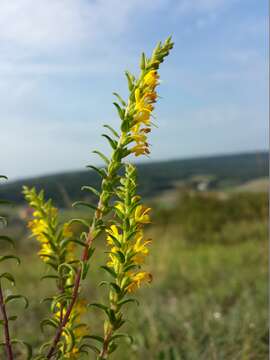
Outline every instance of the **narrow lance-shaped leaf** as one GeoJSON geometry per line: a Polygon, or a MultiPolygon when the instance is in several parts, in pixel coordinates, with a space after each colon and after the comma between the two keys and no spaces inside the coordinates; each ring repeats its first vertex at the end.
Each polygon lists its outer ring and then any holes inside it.
{"type": "Polygon", "coordinates": [[[92,152],[100,156],[103,161],[108,165],[110,161],[109,160],[104,154],[97,150],[95,150],[92,152]]]}
{"type": "Polygon", "coordinates": [[[25,303],[25,307],[26,309],[29,305],[28,299],[24,296],[19,294],[15,295],[8,295],[5,300],[5,304],[9,303],[15,300],[23,300],[25,303]]]}

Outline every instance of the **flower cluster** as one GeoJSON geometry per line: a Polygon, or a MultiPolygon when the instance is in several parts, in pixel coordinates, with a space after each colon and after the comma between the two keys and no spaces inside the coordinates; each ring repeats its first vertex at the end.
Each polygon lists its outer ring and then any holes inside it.
{"type": "MultiPolygon", "coordinates": [[[[66,223],[60,225],[57,209],[53,206],[51,201],[45,201],[44,192],[37,193],[35,188],[30,189],[24,187],[25,198],[33,209],[33,219],[29,221],[28,225],[32,232],[32,236],[36,238],[41,245],[41,249],[38,254],[43,261],[55,272],[42,278],[50,278],[56,280],[56,285],[59,293],[51,298],[51,307],[53,314],[51,318],[43,320],[43,325],[50,325],[57,327],[61,323],[67,312],[68,305],[71,300],[74,283],[74,279],[76,272],[76,267],[79,262],[76,257],[76,242],[78,242],[74,237],[70,224],[66,223]]],[[[86,310],[86,301],[78,298],[73,307],[73,310],[66,325],[63,330],[62,341],[58,349],[59,354],[63,355],[67,359],[79,359],[81,342],[88,333],[88,329],[87,325],[81,323],[81,319],[86,310]]]]}
{"type": "Polygon", "coordinates": [[[110,304],[106,311],[109,319],[105,323],[105,331],[103,343],[103,347],[101,351],[101,359],[106,358],[107,355],[115,349],[116,345],[113,339],[118,336],[114,334],[124,323],[123,315],[121,311],[122,305],[132,300],[126,298],[127,294],[133,292],[140,287],[143,282],[151,282],[153,276],[148,272],[142,271],[141,268],[149,251],[148,247],[151,242],[151,239],[145,239],[143,229],[146,224],[150,223],[149,209],[140,203],[140,198],[136,193],[137,188],[136,175],[136,168],[128,163],[125,167],[125,176],[120,179],[121,185],[117,188],[116,192],[118,199],[115,203],[114,210],[116,217],[111,225],[106,229],[107,237],[107,244],[109,248],[109,258],[107,264],[103,267],[113,278],[113,282],[110,282],[110,292],[109,296],[110,304]]]}
{"type": "Polygon", "coordinates": [[[155,103],[158,96],[155,88],[159,85],[159,76],[158,71],[160,64],[169,53],[173,45],[169,37],[164,44],[160,43],[158,45],[154,50],[151,57],[148,60],[143,53],[142,55],[141,64],[141,74],[136,82],[134,77],[127,72],[127,75],[131,92],[125,114],[126,114],[126,118],[130,118],[130,141],[135,143],[135,145],[131,147],[130,151],[136,155],[134,156],[146,155],[150,153],[149,146],[147,139],[147,135],[151,130],[151,118],[155,103]]]}
{"type": "Polygon", "coordinates": [[[150,218],[149,213],[151,209],[140,204],[140,197],[135,194],[136,189],[135,174],[135,169],[132,165],[128,165],[126,176],[122,181],[122,186],[119,187],[117,192],[119,199],[115,206],[116,215],[122,222],[117,225],[113,224],[106,230],[107,234],[107,243],[111,248],[109,258],[107,265],[112,268],[116,274],[120,274],[119,285],[121,287],[123,286],[121,277],[125,278],[124,285],[125,291],[131,292],[135,290],[145,281],[151,281],[151,274],[143,271],[133,271],[144,263],[145,258],[149,252],[148,246],[152,241],[149,239],[144,239],[143,225],[150,223],[150,218]],[[117,256],[121,253],[125,258],[125,263],[121,262],[121,257],[117,256]],[[125,269],[131,269],[128,271],[125,269]]]}
{"type": "Polygon", "coordinates": [[[153,112],[158,96],[156,90],[159,83],[159,67],[174,45],[169,37],[164,43],[159,43],[149,58],[142,54],[140,67],[141,71],[137,78],[126,71],[129,91],[128,100],[124,101],[121,96],[115,93],[117,100],[114,104],[122,121],[119,132],[108,125],[103,125],[110,133],[102,134],[108,141],[112,151],[109,157],[97,150],[93,151],[106,163],[104,167],[87,166],[99,174],[101,178],[100,190],[86,185],[81,189],[89,191],[97,197],[95,204],[83,201],[76,202],[72,206],[84,206],[91,211],[89,219],[74,219],[66,224],[61,224],[58,219],[58,211],[50,201],[45,201],[43,192],[37,193],[35,189],[23,188],[26,199],[34,210],[33,215],[34,219],[29,222],[29,227],[41,246],[39,255],[51,272],[46,277],[55,280],[58,293],[50,298],[52,315],[50,318],[43,320],[42,324],[52,326],[55,330],[52,340],[44,344],[37,359],[73,359],[80,358],[80,354],[87,351],[86,346],[95,351],[99,359],[106,359],[117,346],[115,339],[123,335],[114,333],[125,323],[121,309],[122,305],[133,300],[125,297],[146,282],[150,282],[152,278],[151,274],[141,269],[149,250],[150,240],[144,237],[143,227],[150,222],[149,209],[140,203],[140,197],[136,195],[136,172],[134,166],[125,165],[125,175],[121,171],[126,157],[131,154],[137,156],[150,154],[148,136],[151,129],[153,112]],[[110,283],[109,306],[97,303],[93,304],[105,311],[107,318],[104,327],[104,337],[87,334],[88,328],[80,321],[87,305],[81,299],[81,283],[86,277],[89,269],[90,259],[94,252],[93,243],[106,228],[107,242],[110,249],[108,263],[103,267],[114,279],[110,283]],[[73,234],[71,226],[76,222],[81,223],[86,231],[77,236],[73,234]],[[102,348],[84,343],[88,341],[96,340],[102,344],[102,348]],[[108,213],[114,212],[116,220],[108,223],[108,213]],[[81,257],[76,257],[78,246],[82,246],[81,257]]]}
{"type": "MultiPolygon", "coordinates": [[[[63,333],[64,341],[60,348],[61,353],[65,355],[65,359],[74,360],[79,359],[81,350],[83,346],[82,342],[88,335],[90,330],[88,324],[82,323],[83,317],[87,310],[87,303],[85,299],[81,299],[76,302],[73,308],[69,321],[67,324],[63,333]]],[[[55,314],[55,318],[59,321],[65,316],[66,312],[66,308],[62,309],[60,302],[56,305],[58,310],[55,314]]]]}

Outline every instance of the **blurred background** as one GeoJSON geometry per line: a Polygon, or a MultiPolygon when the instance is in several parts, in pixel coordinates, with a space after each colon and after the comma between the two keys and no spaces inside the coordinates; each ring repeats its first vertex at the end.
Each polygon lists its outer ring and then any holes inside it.
{"type": "MultiPolygon", "coordinates": [[[[39,0],[2,0],[0,6],[0,94],[2,101],[0,112],[1,173],[10,178],[0,185],[0,198],[11,200],[14,206],[2,207],[1,214],[8,217],[8,228],[0,229],[0,233],[12,236],[16,243],[16,251],[23,261],[20,267],[9,265],[17,281],[14,293],[20,292],[31,299],[29,310],[20,311],[19,305],[14,307],[19,316],[14,325],[13,334],[30,342],[37,348],[47,335],[38,336],[40,319],[46,316],[48,308],[39,301],[55,292],[49,281],[39,281],[45,270],[37,256],[38,244],[30,238],[26,225],[32,214],[21,194],[22,185],[44,188],[47,198],[51,198],[60,209],[62,221],[79,216],[90,218],[92,213],[72,208],[73,201],[88,198],[80,190],[82,185],[99,186],[99,179],[93,172],[84,170],[87,164],[101,165],[90,150],[98,149],[109,155],[110,150],[100,136],[103,124],[108,123],[118,129],[119,121],[112,105],[112,92],[117,91],[125,98],[128,92],[123,72],[126,68],[137,75],[140,52],[149,53],[158,41],[172,35],[176,46],[161,68],[160,98],[155,111],[157,128],[151,134],[151,158],[133,159],[138,165],[140,193],[152,208],[152,222],[147,229],[147,234],[153,241],[148,267],[154,277],[153,284],[139,291],[140,307],[131,307],[127,328],[134,338],[133,344],[116,353],[115,359],[205,360],[238,359],[259,360],[268,358],[267,272],[268,264],[268,135],[267,2],[251,0],[131,0],[124,2],[117,0],[39,0]]],[[[103,290],[95,287],[104,275],[99,267],[103,260],[105,247],[101,238],[96,244],[96,254],[85,291],[91,302],[99,300],[104,296],[103,290]]],[[[92,311],[86,315],[95,332],[99,326],[100,314],[92,311]]],[[[1,243],[1,254],[10,251],[1,243]]]]}

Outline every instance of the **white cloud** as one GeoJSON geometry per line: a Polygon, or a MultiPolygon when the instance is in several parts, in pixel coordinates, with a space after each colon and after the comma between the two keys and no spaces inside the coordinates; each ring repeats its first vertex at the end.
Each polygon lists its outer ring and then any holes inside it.
{"type": "Polygon", "coordinates": [[[224,0],[179,0],[178,3],[178,9],[179,13],[184,14],[189,14],[191,13],[196,14],[214,12],[221,9],[226,5],[232,1],[224,0]]]}
{"type": "MultiPolygon", "coordinates": [[[[108,37],[113,37],[123,32],[130,22],[130,17],[136,9],[143,7],[145,9],[153,7],[153,2],[149,0],[131,0],[127,1],[117,0],[99,0],[95,1],[81,0],[1,0],[0,23],[0,37],[1,47],[8,52],[13,48],[12,56],[15,56],[18,49],[26,56],[42,53],[47,54],[53,52],[57,52],[72,48],[87,42],[90,47],[95,42],[108,37]]],[[[155,2],[156,7],[160,2],[155,2]]]]}

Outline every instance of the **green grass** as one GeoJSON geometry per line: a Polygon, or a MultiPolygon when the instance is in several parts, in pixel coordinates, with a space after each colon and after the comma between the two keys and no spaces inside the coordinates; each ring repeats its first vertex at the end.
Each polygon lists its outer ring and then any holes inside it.
{"type": "MultiPolygon", "coordinates": [[[[172,359],[201,360],[244,359],[253,360],[268,359],[267,335],[267,243],[261,239],[232,245],[212,244],[187,246],[178,235],[178,227],[166,227],[156,226],[149,229],[149,235],[155,239],[152,246],[152,252],[148,266],[154,276],[153,284],[139,291],[140,306],[129,305],[130,322],[125,327],[134,338],[133,345],[124,344],[121,349],[117,350],[113,359],[127,360],[132,359],[172,359]]],[[[29,248],[33,246],[36,251],[34,244],[29,239],[22,254],[22,263],[20,267],[12,266],[10,270],[15,275],[18,285],[17,290],[31,299],[30,308],[21,312],[19,304],[14,310],[20,315],[15,324],[15,335],[30,342],[36,347],[46,339],[46,335],[40,335],[39,320],[46,315],[47,309],[46,304],[40,304],[40,300],[54,292],[53,282],[47,281],[40,282],[39,278],[44,272],[44,267],[29,248]]],[[[103,255],[103,245],[97,244],[97,255],[85,284],[89,301],[100,300],[104,295],[104,289],[100,288],[96,289],[96,285],[104,275],[99,268],[103,255]]],[[[100,320],[102,315],[97,310],[90,310],[87,316],[92,332],[101,331],[100,320]]]]}
{"type": "MultiPolygon", "coordinates": [[[[133,343],[122,342],[121,346],[112,357],[112,360],[244,360],[262,360],[268,358],[268,277],[267,218],[268,208],[266,194],[240,194],[208,193],[200,194],[192,192],[183,195],[170,208],[156,207],[153,223],[147,230],[147,237],[154,239],[146,268],[153,274],[154,280],[152,284],[139,290],[137,295],[141,306],[131,305],[127,306],[127,322],[123,330],[133,336],[133,343]]],[[[38,323],[49,314],[48,303],[41,303],[41,299],[56,294],[53,280],[40,281],[40,277],[45,274],[45,265],[37,258],[38,244],[34,239],[29,239],[25,226],[19,216],[22,212],[21,208],[6,210],[10,220],[8,232],[17,242],[16,250],[23,261],[20,267],[10,261],[0,266],[0,272],[9,271],[15,276],[17,284],[12,290],[8,287],[8,292],[25,294],[30,300],[30,307],[25,311],[19,302],[8,305],[9,315],[19,314],[18,319],[13,323],[12,335],[31,343],[36,351],[42,343],[50,339],[49,328],[42,334],[38,323]]],[[[89,302],[106,301],[106,289],[97,285],[106,276],[100,266],[105,263],[104,254],[106,248],[104,239],[100,238],[96,243],[96,252],[82,292],[89,302]]],[[[102,313],[90,307],[85,319],[90,325],[90,333],[102,334],[102,313]]],[[[77,211],[64,210],[61,214],[62,220],[86,215],[77,211]]],[[[21,356],[17,353],[15,359],[24,360],[26,356],[21,356]]],[[[1,253],[8,252],[8,248],[2,248],[1,253]]],[[[92,353],[88,359],[95,359],[92,353]]],[[[0,353],[1,359],[6,357],[0,353]]]]}

